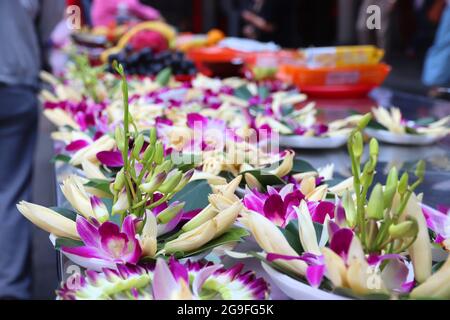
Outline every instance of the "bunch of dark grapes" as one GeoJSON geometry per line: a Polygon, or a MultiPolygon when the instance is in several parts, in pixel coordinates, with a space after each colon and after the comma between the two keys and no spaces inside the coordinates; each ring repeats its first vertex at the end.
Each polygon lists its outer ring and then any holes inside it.
{"type": "Polygon", "coordinates": [[[177,51],[172,51],[168,50],[160,52],[154,53],[151,48],[145,48],[135,53],[130,47],[126,47],[125,49],[116,54],[113,54],[108,57],[109,66],[108,71],[113,71],[112,64],[115,59],[123,66],[126,74],[131,75],[142,75],[153,76],[157,74],[166,67],[170,67],[173,75],[195,75],[197,71],[193,62],[185,57],[184,53],[177,51]]]}

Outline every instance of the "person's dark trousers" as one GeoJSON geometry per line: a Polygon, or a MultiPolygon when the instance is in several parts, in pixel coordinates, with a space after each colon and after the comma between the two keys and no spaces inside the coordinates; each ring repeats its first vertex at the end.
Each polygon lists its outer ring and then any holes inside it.
{"type": "Polygon", "coordinates": [[[38,103],[35,90],[27,87],[4,85],[0,84],[0,298],[30,299],[31,295],[31,224],[16,210],[16,204],[21,200],[30,200],[31,194],[31,182],[34,152],[37,134],[38,112],[38,103]]]}

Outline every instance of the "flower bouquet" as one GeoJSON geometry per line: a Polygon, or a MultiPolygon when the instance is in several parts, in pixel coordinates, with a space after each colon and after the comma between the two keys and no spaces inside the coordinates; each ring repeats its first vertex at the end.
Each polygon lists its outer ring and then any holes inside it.
{"type": "Polygon", "coordinates": [[[256,257],[262,261],[264,268],[282,290],[292,298],[314,298],[333,299],[342,297],[353,298],[419,299],[424,298],[448,299],[450,291],[447,279],[450,271],[450,259],[446,256],[438,261],[432,257],[432,247],[430,234],[444,234],[435,236],[445,248],[445,234],[441,228],[444,224],[436,221],[446,220],[446,214],[436,212],[422,203],[423,195],[418,195],[413,192],[424,179],[425,163],[419,160],[415,172],[416,180],[412,182],[406,172],[399,177],[395,167],[391,169],[385,183],[372,186],[379,152],[377,140],[370,140],[368,161],[362,165],[363,140],[362,131],[370,119],[370,115],[365,115],[356,129],[352,131],[348,143],[353,175],[353,190],[346,190],[332,202],[323,201],[316,203],[301,192],[292,188],[271,191],[269,197],[256,199],[252,193],[244,202],[247,206],[239,220],[252,234],[263,252],[238,253],[230,252],[235,258],[256,257]]]}
{"type": "Polygon", "coordinates": [[[448,116],[438,120],[431,118],[425,118],[414,121],[404,119],[399,109],[394,107],[388,109],[381,107],[371,109],[375,119],[365,130],[367,134],[376,138],[381,141],[394,144],[407,145],[429,145],[445,137],[450,133],[450,129],[448,125],[450,120],[450,116],[448,116]]]}
{"type": "Polygon", "coordinates": [[[201,210],[185,211],[183,202],[177,198],[192,178],[194,169],[175,165],[165,154],[164,145],[156,138],[156,129],[151,129],[147,135],[137,130],[129,111],[127,85],[122,67],[118,65],[117,70],[122,77],[124,116],[124,126],[116,126],[114,136],[104,135],[75,153],[70,160],[74,166],[81,162],[80,173],[84,176],[70,175],[60,188],[73,209],[63,208],[47,208],[23,201],[17,205],[20,212],[36,225],[49,232],[55,247],[77,265],[87,269],[86,276],[78,275],[58,291],[59,297],[65,299],[99,298],[110,299],[130,298],[134,299],[243,298],[268,298],[268,287],[262,279],[256,279],[252,273],[241,273],[242,267],[238,266],[228,270],[222,269],[222,265],[198,264],[192,262],[182,265],[175,259],[194,258],[215,248],[240,241],[249,233],[234,224],[243,207],[239,199],[234,193],[241,180],[240,176],[205,196],[209,204],[201,210]],[[107,179],[89,178],[89,166],[82,166],[85,161],[95,167],[94,171],[103,175],[107,179]],[[120,159],[111,158],[110,148],[117,148],[121,155],[120,159]],[[97,166],[91,161],[102,161],[108,165],[97,166]],[[164,260],[170,258],[169,268],[164,260]]]}

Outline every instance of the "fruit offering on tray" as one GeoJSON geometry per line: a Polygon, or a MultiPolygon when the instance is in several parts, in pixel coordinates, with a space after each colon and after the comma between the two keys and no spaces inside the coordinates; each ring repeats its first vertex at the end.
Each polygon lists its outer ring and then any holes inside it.
{"type": "Polygon", "coordinates": [[[109,66],[108,70],[112,72],[112,64],[115,59],[124,66],[124,69],[127,75],[145,75],[152,76],[157,74],[162,70],[169,67],[172,71],[172,74],[177,75],[190,75],[192,76],[196,74],[196,69],[194,64],[191,60],[187,59],[182,52],[168,50],[159,52],[155,52],[150,48],[144,48],[138,51],[134,51],[132,46],[127,46],[125,49],[116,54],[111,54],[108,59],[109,66]]]}

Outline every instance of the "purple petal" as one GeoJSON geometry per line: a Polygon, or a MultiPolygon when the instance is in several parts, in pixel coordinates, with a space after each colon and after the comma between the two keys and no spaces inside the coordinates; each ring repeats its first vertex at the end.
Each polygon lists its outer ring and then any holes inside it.
{"type": "Polygon", "coordinates": [[[182,279],[187,283],[189,283],[189,277],[187,268],[176,260],[172,255],[169,260],[169,267],[172,274],[175,280],[178,281],[182,279]]]}
{"type": "Polygon", "coordinates": [[[201,288],[206,280],[218,270],[223,267],[221,266],[223,265],[211,265],[200,270],[195,277],[193,283],[192,288],[193,286],[193,291],[194,295],[198,297],[201,291],[201,288]]]}
{"type": "MultiPolygon", "coordinates": [[[[184,213],[182,212],[180,212],[166,224],[159,224],[158,227],[158,235],[162,235],[167,233],[175,229],[182,219],[184,219],[184,213]]],[[[201,211],[201,209],[197,211],[197,213],[201,211]]]]}
{"type": "Polygon", "coordinates": [[[127,253],[128,245],[128,240],[127,236],[123,233],[119,233],[117,234],[110,235],[107,237],[101,237],[101,245],[104,252],[108,254],[112,260],[116,259],[119,261],[125,261],[125,254],[127,253]]]}
{"type": "Polygon", "coordinates": [[[75,140],[68,144],[65,149],[70,152],[77,151],[88,146],[89,144],[89,142],[85,140],[79,139],[81,140],[75,140]]]}
{"type": "Polygon", "coordinates": [[[127,236],[130,239],[134,239],[136,235],[136,220],[133,216],[129,215],[125,217],[125,218],[122,225],[122,232],[124,232],[127,236]]]}
{"type": "Polygon", "coordinates": [[[190,220],[195,217],[198,213],[202,211],[202,210],[200,207],[199,209],[195,209],[190,211],[184,212],[183,213],[181,219],[182,220],[190,220]]]}
{"type": "Polygon", "coordinates": [[[256,190],[254,190],[247,194],[246,194],[243,201],[245,206],[250,210],[252,210],[256,212],[263,213],[264,202],[266,201],[267,197],[268,196],[261,193],[256,190]]]}
{"type": "Polygon", "coordinates": [[[97,158],[102,164],[107,166],[110,167],[122,167],[124,164],[122,156],[120,152],[118,151],[102,151],[96,154],[97,158]]]}
{"type": "Polygon", "coordinates": [[[279,254],[273,253],[267,253],[266,258],[269,262],[271,262],[278,259],[285,260],[302,260],[304,259],[300,256],[292,256],[279,254]]]}
{"type": "Polygon", "coordinates": [[[128,250],[128,253],[124,255],[123,260],[128,263],[134,264],[138,263],[142,255],[142,248],[141,248],[138,240],[136,239],[129,239],[127,250],[128,250]]]}
{"type": "Polygon", "coordinates": [[[153,295],[155,300],[171,300],[173,293],[179,289],[179,286],[177,282],[174,278],[169,268],[164,260],[158,257],[154,271],[154,275],[152,285],[153,295]]]}
{"type": "Polygon", "coordinates": [[[346,257],[347,256],[350,245],[353,238],[353,232],[351,229],[347,228],[342,228],[333,234],[333,237],[331,238],[330,247],[333,251],[339,255],[346,257]]]}
{"type": "Polygon", "coordinates": [[[93,247],[84,246],[80,246],[78,247],[61,247],[62,252],[71,254],[87,258],[93,258],[104,259],[105,257],[97,248],[93,247]]]}
{"type": "Polygon", "coordinates": [[[394,290],[401,291],[403,290],[402,285],[406,282],[409,271],[408,267],[404,263],[404,262],[398,259],[394,260],[390,260],[387,264],[383,269],[382,273],[382,277],[383,281],[389,290],[394,290]]]}
{"type": "Polygon", "coordinates": [[[305,253],[300,256],[292,256],[273,253],[269,253],[266,255],[266,259],[271,262],[272,261],[279,259],[284,260],[300,260],[305,262],[309,265],[319,265],[323,264],[323,257],[312,253],[305,253]]]}
{"type": "Polygon", "coordinates": [[[340,230],[340,229],[339,225],[334,222],[335,221],[329,220],[328,223],[328,230],[329,238],[331,239],[336,232],[340,230]]]}
{"type": "Polygon", "coordinates": [[[330,218],[334,218],[334,213],[335,207],[334,203],[327,201],[321,201],[319,202],[308,202],[308,208],[311,213],[311,216],[313,221],[318,223],[323,224],[325,219],[326,215],[330,216],[330,218]]]}
{"type": "Polygon", "coordinates": [[[403,283],[401,287],[401,292],[407,293],[412,291],[415,285],[415,281],[414,280],[412,281],[403,283]]]}
{"type": "Polygon", "coordinates": [[[448,229],[450,229],[448,226],[450,225],[450,216],[431,207],[424,204],[421,204],[422,211],[426,219],[428,227],[437,233],[442,235],[445,238],[450,236],[448,229]]]}
{"type": "Polygon", "coordinates": [[[385,255],[370,254],[367,259],[367,262],[371,265],[375,265],[386,260],[396,259],[403,260],[406,258],[399,254],[383,254],[385,255]]]}
{"type": "Polygon", "coordinates": [[[270,195],[266,201],[265,202],[263,208],[264,215],[270,220],[276,223],[277,224],[283,224],[285,220],[285,215],[286,213],[284,209],[284,203],[281,197],[282,196],[276,195],[270,195]]]}
{"type": "Polygon", "coordinates": [[[120,232],[119,226],[112,222],[108,221],[103,223],[102,223],[98,230],[101,237],[102,238],[107,238],[111,236],[119,234],[120,232]]]}
{"type": "Polygon", "coordinates": [[[99,232],[96,227],[83,217],[78,215],[76,221],[76,225],[77,231],[83,241],[84,245],[91,246],[95,247],[99,245],[100,240],[100,236],[99,232]]]}
{"type": "Polygon", "coordinates": [[[78,255],[63,251],[64,255],[70,260],[74,263],[85,268],[90,270],[101,271],[105,268],[114,269],[117,265],[112,261],[108,259],[96,258],[80,256],[78,255]]]}
{"type": "Polygon", "coordinates": [[[338,224],[342,226],[345,226],[346,224],[346,219],[345,210],[339,203],[339,205],[335,207],[335,219],[338,224]]]}
{"type": "Polygon", "coordinates": [[[187,126],[191,128],[193,128],[201,126],[206,126],[208,121],[207,118],[197,113],[189,113],[187,116],[187,126]]]}
{"type": "Polygon", "coordinates": [[[313,265],[308,267],[306,271],[306,278],[310,285],[315,288],[319,287],[320,284],[323,278],[325,270],[325,265],[313,265]]]}

